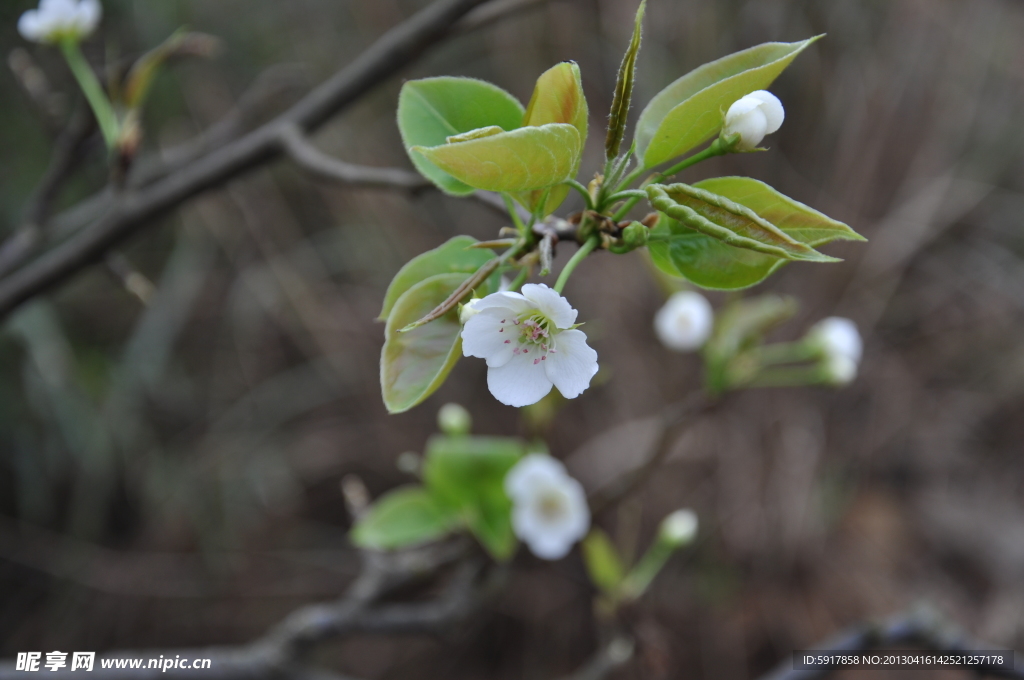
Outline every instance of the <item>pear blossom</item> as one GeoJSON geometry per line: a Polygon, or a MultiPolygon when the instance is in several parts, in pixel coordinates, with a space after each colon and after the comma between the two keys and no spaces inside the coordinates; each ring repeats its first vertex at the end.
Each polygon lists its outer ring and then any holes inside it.
{"type": "Polygon", "coordinates": [[[26,40],[42,43],[56,43],[66,38],[78,40],[86,37],[95,31],[101,19],[102,8],[98,0],[40,0],[38,8],[24,12],[18,22],[18,31],[26,40]]]}
{"type": "Polygon", "coordinates": [[[464,325],[462,335],[464,355],[485,359],[488,366],[487,383],[492,395],[504,404],[519,407],[535,403],[548,394],[553,385],[567,398],[575,398],[588,388],[591,380],[598,370],[597,353],[587,345],[586,335],[574,327],[577,313],[565,298],[544,284],[525,284],[521,292],[501,291],[471,302],[463,308],[464,325]]]}
{"type": "Polygon", "coordinates": [[[818,322],[809,333],[810,340],[819,347],[824,357],[824,367],[829,381],[840,385],[847,384],[855,378],[863,350],[862,340],[854,321],[841,317],[829,317],[818,322]]]}
{"type": "Polygon", "coordinates": [[[785,115],[783,106],[779,99],[766,90],[758,90],[744,96],[732,104],[725,115],[724,126],[722,136],[726,137],[736,134],[740,135],[735,149],[748,152],[758,146],[766,135],[776,132],[783,122],[785,115]]]}
{"type": "Polygon", "coordinates": [[[590,513],[584,490],[578,481],[569,476],[561,462],[546,454],[534,453],[524,457],[506,475],[504,484],[506,493],[513,502],[512,517],[513,532],[540,558],[550,560],[560,559],[569,552],[574,544],[585,536],[590,526],[590,513]]]}
{"type": "Polygon", "coordinates": [[[657,313],[654,320],[654,327],[658,338],[668,348],[677,351],[690,351],[700,348],[707,340],[712,330],[714,317],[711,305],[702,294],[692,291],[682,291],[673,294],[657,313]]]}

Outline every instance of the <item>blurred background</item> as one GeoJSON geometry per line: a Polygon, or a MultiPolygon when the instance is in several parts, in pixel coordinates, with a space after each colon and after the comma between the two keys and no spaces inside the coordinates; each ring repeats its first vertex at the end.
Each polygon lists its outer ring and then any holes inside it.
{"type": "MultiPolygon", "coordinates": [[[[683,181],[725,174],[748,174],[854,227],[871,241],[825,247],[841,265],[791,264],[754,291],[794,295],[802,309],[775,337],[793,340],[824,315],[850,316],[867,339],[860,377],[848,389],[775,389],[742,393],[690,424],[665,467],[635,499],[596,518],[611,534],[647,545],[661,516],[678,507],[693,507],[702,520],[699,544],[674,558],[633,613],[639,653],[620,677],[749,679],[845,626],[928,601],[974,636],[1003,648],[1024,648],[1024,136],[1024,3],[999,0],[650,0],[631,119],[668,82],[707,61],[762,42],[829,34],[802,54],[771,88],[787,106],[786,124],[767,141],[772,152],[714,159],[686,172],[683,181]]],[[[395,466],[403,451],[421,451],[440,405],[453,400],[469,407],[479,434],[526,433],[517,413],[486,394],[483,361],[461,361],[443,389],[410,413],[389,417],[380,399],[377,365],[384,327],[374,321],[390,277],[410,258],[460,232],[490,239],[505,222],[479,204],[444,197],[351,189],[311,179],[283,160],[198,198],[145,230],[118,253],[155,287],[143,305],[106,266],[93,267],[54,293],[26,304],[0,327],[0,656],[27,650],[98,650],[237,643],[252,640],[300,604],[338,596],[358,569],[339,480],[358,474],[374,496],[410,479],[395,466]]],[[[95,64],[150,49],[182,25],[221,37],[224,51],[214,60],[180,62],[159,78],[146,113],[143,156],[159,154],[224,118],[252,85],[277,88],[265,120],[359,54],[374,38],[425,4],[418,0],[164,0],[104,0],[104,26],[85,48],[95,64]]],[[[700,359],[668,352],[653,338],[652,317],[665,298],[643,257],[598,255],[582,264],[567,289],[604,368],[586,395],[566,404],[546,432],[552,450],[591,489],[637,460],[654,435],[651,414],[701,388],[700,359]]],[[[523,551],[506,592],[468,628],[444,637],[354,638],[324,648],[322,661],[347,673],[376,678],[552,677],[577,667],[595,648],[590,589],[578,553],[557,564],[541,563],[523,551]]],[[[537,75],[560,59],[579,62],[592,116],[583,181],[601,161],[604,117],[637,4],[632,0],[554,0],[440,45],[401,74],[404,79],[446,74],[484,77],[527,101],[537,75]]],[[[20,40],[15,21],[34,0],[9,0],[0,5],[0,235],[15,231],[47,163],[55,135],[81,105],[58,53],[20,40]]],[[[335,156],[361,164],[409,167],[393,119],[401,78],[392,78],[321,130],[315,143],[335,156]]],[[[82,147],[85,163],[56,201],[59,209],[87,197],[107,181],[99,136],[82,147]]]]}

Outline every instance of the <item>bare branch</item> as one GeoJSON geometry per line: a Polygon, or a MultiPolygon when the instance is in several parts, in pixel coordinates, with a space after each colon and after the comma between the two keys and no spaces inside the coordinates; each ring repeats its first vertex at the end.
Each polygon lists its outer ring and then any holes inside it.
{"type": "MultiPolygon", "coordinates": [[[[303,666],[310,648],[320,642],[353,634],[439,633],[470,617],[487,600],[503,575],[502,569],[494,569],[484,579],[485,561],[479,556],[467,556],[470,544],[462,538],[396,553],[364,553],[364,568],[343,599],[333,603],[317,604],[298,609],[262,638],[245,646],[114,652],[99,657],[90,676],[94,680],[113,678],[203,677],[209,680],[249,680],[279,678],[282,674],[337,678],[334,674],[303,666]],[[455,560],[461,560],[443,591],[435,599],[409,604],[373,605],[382,597],[415,579],[433,574],[455,560]],[[211,659],[209,669],[103,668],[101,659],[155,659],[160,658],[211,659]]],[[[0,680],[11,680],[21,676],[12,661],[0,662],[0,680]]],[[[54,672],[61,676],[73,677],[68,667],[54,672]]]]}
{"type": "Polygon", "coordinates": [[[681,430],[700,414],[716,406],[718,402],[710,401],[701,390],[692,394],[686,399],[665,407],[660,414],[660,431],[651,453],[640,466],[621,476],[615,483],[593,493],[588,499],[592,512],[596,514],[621,501],[639,489],[661,465],[667,457],[681,430]]]}
{"type": "Polygon", "coordinates": [[[293,124],[281,127],[281,144],[291,159],[304,169],[316,175],[353,186],[360,187],[394,189],[413,191],[419,191],[433,186],[429,181],[417,173],[397,168],[378,168],[351,164],[329,156],[312,145],[299,127],[293,124]]]}
{"type": "Polygon", "coordinates": [[[58,283],[101,257],[108,249],[132,235],[143,226],[190,198],[275,158],[280,154],[281,129],[288,124],[304,130],[314,129],[410,62],[423,51],[449,33],[455,22],[485,0],[439,0],[386,33],[350,64],[274,120],[144,188],[118,196],[102,218],[86,229],[0,282],[0,316],[4,316],[22,302],[58,283]]]}
{"type": "MultiPolygon", "coordinates": [[[[923,608],[908,614],[900,615],[880,624],[855,626],[818,645],[818,649],[851,653],[901,645],[920,646],[932,651],[954,654],[994,649],[993,645],[980,643],[965,637],[930,608],[923,608]]],[[[787,658],[773,671],[760,680],[816,680],[827,676],[841,668],[827,667],[810,670],[794,670],[792,658],[787,658]]],[[[1024,679],[1024,671],[1018,667],[1010,668],[983,664],[979,665],[961,665],[966,670],[971,670],[980,677],[991,676],[1019,680],[1024,679]]]]}

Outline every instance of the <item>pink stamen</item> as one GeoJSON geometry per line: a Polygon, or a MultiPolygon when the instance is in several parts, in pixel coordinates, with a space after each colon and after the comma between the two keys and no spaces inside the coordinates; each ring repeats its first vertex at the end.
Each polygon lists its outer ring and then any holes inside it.
{"type": "Polygon", "coordinates": [[[533,363],[535,365],[536,365],[542,360],[540,359],[535,359],[533,363]]]}
{"type": "Polygon", "coordinates": [[[510,344],[511,341],[510,340],[506,340],[505,339],[504,344],[510,344]]]}

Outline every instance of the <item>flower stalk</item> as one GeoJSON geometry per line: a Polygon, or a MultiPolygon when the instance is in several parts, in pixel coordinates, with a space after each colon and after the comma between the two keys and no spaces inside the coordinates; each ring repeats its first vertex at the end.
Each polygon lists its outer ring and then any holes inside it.
{"type": "Polygon", "coordinates": [[[86,60],[80,49],[78,37],[68,36],[60,40],[59,45],[72,73],[82,90],[94,114],[108,149],[113,149],[117,145],[120,128],[112,106],[98,79],[86,60]]]}

